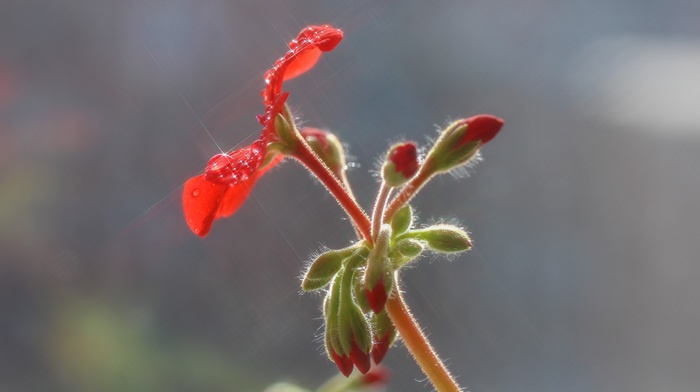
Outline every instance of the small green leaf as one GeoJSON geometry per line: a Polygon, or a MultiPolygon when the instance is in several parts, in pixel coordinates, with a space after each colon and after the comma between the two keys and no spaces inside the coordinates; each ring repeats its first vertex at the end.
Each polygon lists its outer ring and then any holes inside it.
{"type": "Polygon", "coordinates": [[[413,219],[413,215],[412,210],[410,205],[406,204],[397,211],[394,215],[391,221],[392,235],[396,237],[397,236],[406,232],[411,227],[413,219]]]}

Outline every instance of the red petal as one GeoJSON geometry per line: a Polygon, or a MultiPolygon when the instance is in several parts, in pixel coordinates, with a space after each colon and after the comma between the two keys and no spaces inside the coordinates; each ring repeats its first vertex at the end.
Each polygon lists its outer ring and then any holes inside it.
{"type": "Polygon", "coordinates": [[[257,180],[257,175],[253,175],[247,179],[234,185],[226,185],[216,213],[216,218],[229,216],[238,210],[238,209],[248,197],[252,188],[257,180]]]}
{"type": "Polygon", "coordinates": [[[203,237],[208,233],[215,218],[223,194],[227,186],[223,184],[218,184],[205,180],[204,175],[200,175],[190,179],[185,183],[183,193],[183,207],[186,220],[189,227],[196,234],[203,237]]]}
{"type": "Polygon", "coordinates": [[[307,50],[294,56],[287,64],[286,69],[283,74],[283,82],[294,78],[306,72],[312,68],[320,58],[322,51],[314,46],[308,46],[307,50]]]}
{"type": "Polygon", "coordinates": [[[321,26],[308,26],[300,32],[296,39],[291,41],[288,45],[290,49],[283,57],[277,60],[272,68],[266,72],[264,77],[267,85],[262,92],[264,102],[267,106],[273,102],[277,95],[281,93],[283,81],[291,79],[304,73],[312,68],[318,61],[322,52],[326,52],[334,49],[343,37],[343,31],[328,25],[321,26]]]}
{"type": "Polygon", "coordinates": [[[229,216],[236,212],[238,208],[242,205],[249,195],[257,180],[269,170],[283,160],[284,156],[282,154],[278,154],[265,166],[252,175],[246,180],[234,185],[228,185],[224,192],[216,214],[216,218],[229,216]]]}

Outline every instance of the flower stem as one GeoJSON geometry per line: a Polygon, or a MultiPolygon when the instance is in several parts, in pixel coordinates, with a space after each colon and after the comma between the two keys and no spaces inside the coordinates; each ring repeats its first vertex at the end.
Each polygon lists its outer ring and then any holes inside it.
{"type": "Polygon", "coordinates": [[[389,222],[395,213],[409,201],[428,181],[433,175],[433,171],[428,164],[424,164],[419,171],[401,190],[391,201],[387,207],[384,214],[384,221],[389,222]]]}
{"type": "Polygon", "coordinates": [[[384,212],[386,207],[387,200],[391,192],[392,188],[387,186],[386,182],[382,180],[375,203],[373,209],[371,224],[372,224],[371,231],[371,235],[373,239],[376,239],[380,228],[383,221],[384,212]]]}
{"type": "Polygon", "coordinates": [[[430,344],[408,308],[398,287],[398,276],[393,293],[389,298],[386,304],[387,311],[393,323],[402,337],[406,346],[416,361],[438,392],[457,392],[462,391],[460,387],[451,375],[430,344]]]}
{"type": "Polygon", "coordinates": [[[315,175],[334,197],[352,220],[362,236],[368,243],[372,244],[373,240],[371,236],[371,224],[369,219],[366,214],[358,204],[352,195],[340,181],[311,149],[305,141],[300,140],[299,146],[293,155],[297,159],[315,175]]]}

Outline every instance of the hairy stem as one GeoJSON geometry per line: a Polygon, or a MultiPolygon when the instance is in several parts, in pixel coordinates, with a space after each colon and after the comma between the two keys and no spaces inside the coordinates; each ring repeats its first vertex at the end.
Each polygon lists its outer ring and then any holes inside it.
{"type": "Polygon", "coordinates": [[[369,219],[366,214],[358,204],[352,195],[340,181],[310,148],[307,143],[300,138],[299,146],[294,155],[298,160],[314,174],[336,199],[341,206],[352,220],[363,238],[371,244],[374,242],[371,236],[371,224],[369,219]]]}
{"type": "Polygon", "coordinates": [[[396,279],[397,284],[394,289],[386,304],[387,311],[392,321],[402,338],[406,346],[435,388],[439,392],[460,392],[461,388],[450,374],[446,367],[432,347],[411,313],[406,304],[398,287],[398,275],[396,279]]]}
{"type": "Polygon", "coordinates": [[[387,201],[392,189],[386,185],[385,181],[382,181],[375,202],[373,210],[371,224],[372,224],[371,231],[371,235],[374,240],[377,236],[382,223],[387,201]]]}
{"type": "Polygon", "coordinates": [[[418,173],[411,179],[391,201],[385,211],[384,216],[384,221],[389,222],[395,213],[409,201],[428,181],[433,175],[433,171],[427,164],[422,166],[418,173]]]}

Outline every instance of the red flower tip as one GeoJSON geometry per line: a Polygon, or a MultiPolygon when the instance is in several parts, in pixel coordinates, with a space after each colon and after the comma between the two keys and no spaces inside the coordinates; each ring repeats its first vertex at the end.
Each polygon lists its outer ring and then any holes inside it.
{"type": "Polygon", "coordinates": [[[382,338],[375,339],[372,350],[372,356],[374,360],[375,364],[379,364],[382,361],[389,349],[391,344],[392,336],[391,332],[387,332],[382,338]]]}
{"type": "Polygon", "coordinates": [[[361,377],[361,381],[363,385],[367,386],[372,385],[382,385],[387,383],[389,379],[390,375],[389,370],[385,367],[381,366],[379,367],[375,367],[361,377]]]}
{"type": "Polygon", "coordinates": [[[307,40],[312,42],[319,50],[325,52],[333,50],[342,39],[343,37],[343,31],[327,24],[319,26],[309,26],[301,31],[296,40],[297,41],[307,40]]]}
{"type": "Polygon", "coordinates": [[[419,167],[417,148],[416,144],[412,142],[407,142],[403,144],[395,146],[390,152],[388,158],[394,165],[396,170],[402,174],[407,179],[412,177],[417,171],[419,167]]]}
{"type": "Polygon", "coordinates": [[[385,287],[384,283],[384,279],[380,279],[372,290],[365,289],[365,293],[369,304],[371,309],[373,310],[375,314],[379,314],[383,310],[385,305],[388,298],[385,287]]]}
{"type": "Polygon", "coordinates": [[[366,374],[370,370],[371,366],[370,356],[369,353],[365,353],[362,349],[358,347],[357,343],[354,340],[350,352],[350,357],[352,361],[357,368],[362,374],[366,374]]]}
{"type": "Polygon", "coordinates": [[[282,82],[298,76],[308,71],[316,64],[320,57],[322,52],[326,52],[332,50],[339,43],[343,36],[342,30],[337,29],[329,25],[321,26],[310,26],[302,30],[299,34],[296,39],[291,41],[288,45],[290,49],[283,57],[277,60],[272,68],[265,73],[264,77],[267,87],[262,91],[263,99],[266,104],[270,104],[282,90],[282,82]]]}
{"type": "Polygon", "coordinates": [[[482,114],[465,119],[460,122],[460,125],[467,125],[467,129],[465,134],[459,142],[459,146],[463,145],[472,141],[479,140],[482,145],[493,139],[500,130],[504,124],[504,120],[495,116],[486,114],[482,114]]]}
{"type": "Polygon", "coordinates": [[[335,363],[341,372],[345,377],[349,377],[352,372],[354,367],[353,362],[350,356],[341,356],[337,353],[335,351],[331,351],[331,355],[335,363]]]}

